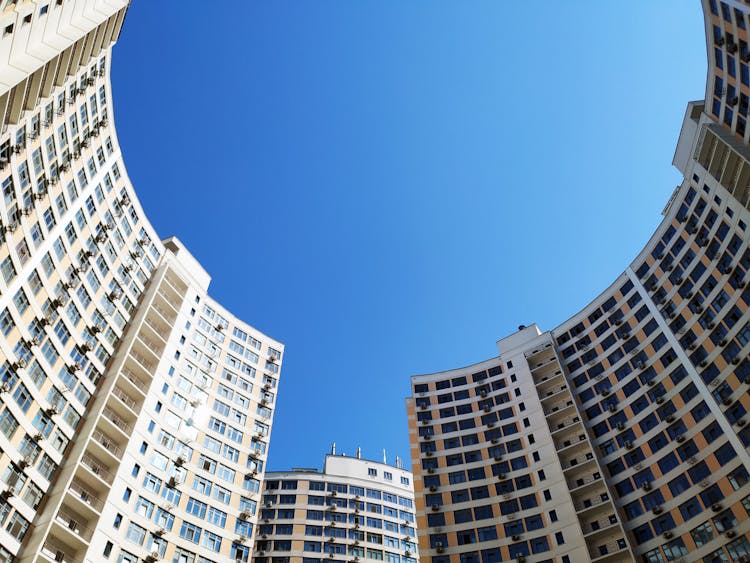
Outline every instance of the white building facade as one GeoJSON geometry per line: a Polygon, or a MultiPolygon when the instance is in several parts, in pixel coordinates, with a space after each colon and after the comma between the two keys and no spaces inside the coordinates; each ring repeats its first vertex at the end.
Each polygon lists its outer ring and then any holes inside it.
{"type": "Polygon", "coordinates": [[[249,560],[284,346],[232,315],[207,294],[210,277],[176,238],[160,240],[140,206],[123,163],[112,116],[109,53],[119,34],[129,2],[120,0],[4,1],[0,3],[0,109],[0,166],[2,242],[0,246],[0,561],[125,562],[165,560],[188,563],[249,560]]]}
{"type": "Polygon", "coordinates": [[[323,472],[313,469],[295,469],[288,471],[267,473],[253,558],[254,563],[302,563],[343,562],[371,560],[392,563],[418,563],[419,557],[416,541],[414,497],[411,473],[403,468],[360,458],[332,454],[326,456],[323,472]]]}

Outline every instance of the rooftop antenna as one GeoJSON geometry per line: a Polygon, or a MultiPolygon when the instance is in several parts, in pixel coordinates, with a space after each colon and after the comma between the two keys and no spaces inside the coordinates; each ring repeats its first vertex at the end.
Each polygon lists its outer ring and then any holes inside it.
{"type": "Polygon", "coordinates": [[[402,461],[400,457],[398,455],[396,458],[396,467],[399,469],[403,468],[402,467],[402,461]]]}
{"type": "Polygon", "coordinates": [[[357,459],[361,459],[361,447],[358,447],[356,451],[356,455],[357,459]]]}
{"type": "Polygon", "coordinates": [[[387,464],[386,450],[384,448],[383,450],[383,463],[386,464],[387,464]]]}
{"type": "Polygon", "coordinates": [[[336,455],[336,444],[337,443],[333,442],[331,448],[331,455],[336,455]]]}

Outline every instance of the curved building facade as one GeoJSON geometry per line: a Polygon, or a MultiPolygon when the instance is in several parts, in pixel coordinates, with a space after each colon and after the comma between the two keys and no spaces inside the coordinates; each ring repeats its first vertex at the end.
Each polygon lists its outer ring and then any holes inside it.
{"type": "Polygon", "coordinates": [[[542,332],[533,324],[498,342],[499,356],[474,366],[412,378],[413,396],[407,400],[421,555],[435,563],[491,563],[510,560],[570,562],[750,561],[750,451],[750,359],[750,292],[748,274],[750,267],[750,154],[745,123],[750,92],[748,29],[750,8],[742,2],[704,1],[709,67],[706,102],[689,103],[673,162],[685,177],[668,201],[662,222],[642,252],[608,288],[580,312],[550,332],[542,332]]]}
{"type": "Polygon", "coordinates": [[[0,182],[2,186],[0,264],[0,562],[152,562],[161,560],[188,563],[249,561],[284,346],[233,316],[207,294],[210,277],[175,237],[161,241],[142,210],[124,167],[113,122],[109,74],[111,48],[119,34],[129,2],[123,0],[0,1],[0,112],[0,182]]]}
{"type": "Polygon", "coordinates": [[[253,563],[340,563],[370,560],[391,563],[419,563],[419,557],[416,536],[413,486],[411,473],[401,467],[354,457],[331,454],[326,456],[323,471],[315,469],[295,469],[288,471],[267,473],[264,485],[261,511],[253,559],[253,563]]]}

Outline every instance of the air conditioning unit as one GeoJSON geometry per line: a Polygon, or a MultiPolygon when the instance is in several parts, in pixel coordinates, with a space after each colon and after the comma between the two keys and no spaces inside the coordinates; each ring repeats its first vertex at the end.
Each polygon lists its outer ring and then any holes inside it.
{"type": "Polygon", "coordinates": [[[644,491],[650,491],[651,489],[651,483],[648,481],[647,481],[643,483],[641,487],[644,491]]]}
{"type": "Polygon", "coordinates": [[[633,448],[633,442],[631,441],[627,441],[624,443],[624,447],[629,450],[633,448]]]}
{"type": "Polygon", "coordinates": [[[520,535],[512,535],[511,539],[513,540],[511,541],[518,541],[522,538],[521,537],[520,535]]]}
{"type": "Polygon", "coordinates": [[[0,392],[5,393],[9,393],[12,388],[10,382],[5,381],[7,382],[3,382],[0,386],[0,392]]]}
{"type": "Polygon", "coordinates": [[[661,506],[656,506],[652,509],[652,513],[656,515],[661,514],[663,510],[661,506]]]}
{"type": "Polygon", "coordinates": [[[161,527],[157,529],[152,533],[156,536],[159,537],[163,536],[167,532],[166,528],[161,527]]]}
{"type": "Polygon", "coordinates": [[[673,533],[671,531],[667,531],[663,533],[663,537],[666,539],[670,539],[673,537],[673,533]]]}
{"type": "Polygon", "coordinates": [[[722,509],[722,505],[720,503],[716,503],[712,505],[711,506],[712,511],[717,512],[721,510],[722,509]]]}
{"type": "Polygon", "coordinates": [[[440,507],[438,504],[433,504],[431,507],[432,511],[439,511],[440,507]]]}

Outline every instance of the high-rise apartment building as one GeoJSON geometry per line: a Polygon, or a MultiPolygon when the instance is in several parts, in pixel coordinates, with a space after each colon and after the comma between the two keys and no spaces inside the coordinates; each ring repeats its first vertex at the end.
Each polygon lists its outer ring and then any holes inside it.
{"type": "Polygon", "coordinates": [[[412,378],[413,397],[407,399],[421,557],[431,563],[489,563],[508,560],[557,563],[702,561],[707,563],[750,561],[750,451],[750,311],[750,248],[750,131],[745,127],[750,101],[750,5],[735,1],[703,0],[709,63],[706,100],[688,105],[673,162],[685,177],[663,209],[664,219],[642,252],[603,293],[562,325],[543,333],[534,324],[498,341],[499,356],[468,367],[412,378]]]}
{"type": "Polygon", "coordinates": [[[3,0],[0,4],[0,182],[2,186],[0,264],[0,562],[152,562],[205,563],[249,560],[283,349],[283,345],[236,318],[207,295],[210,277],[175,237],[160,241],[144,214],[126,173],[113,123],[109,74],[110,50],[119,35],[128,0],[3,0]]]}
{"type": "Polygon", "coordinates": [[[388,563],[418,563],[419,558],[416,540],[414,498],[412,474],[401,467],[364,459],[335,454],[326,455],[322,473],[315,469],[296,469],[280,472],[267,472],[265,479],[260,516],[255,542],[254,563],[339,563],[355,561],[384,561],[388,563]]]}

